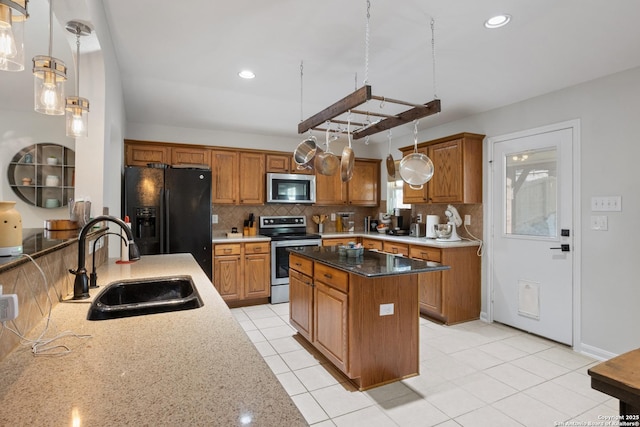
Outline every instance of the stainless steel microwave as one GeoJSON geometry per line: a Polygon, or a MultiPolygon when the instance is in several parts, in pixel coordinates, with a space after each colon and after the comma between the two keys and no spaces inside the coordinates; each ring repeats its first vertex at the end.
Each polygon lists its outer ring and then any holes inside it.
{"type": "Polygon", "coordinates": [[[314,175],[298,174],[267,173],[267,203],[315,203],[316,199],[316,181],[314,175]]]}

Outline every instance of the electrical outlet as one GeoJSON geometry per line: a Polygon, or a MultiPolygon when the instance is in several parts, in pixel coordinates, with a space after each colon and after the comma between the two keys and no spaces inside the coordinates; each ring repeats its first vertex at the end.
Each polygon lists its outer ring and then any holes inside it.
{"type": "Polygon", "coordinates": [[[212,214],[211,218],[212,220],[212,224],[218,224],[218,215],[216,214],[212,214]]]}
{"type": "Polygon", "coordinates": [[[471,225],[471,215],[468,215],[468,214],[464,216],[464,225],[471,225]]]}
{"type": "Polygon", "coordinates": [[[417,221],[418,223],[422,223],[423,219],[423,215],[422,213],[418,213],[417,216],[417,221]]]}
{"type": "Polygon", "coordinates": [[[18,307],[18,298],[16,294],[8,294],[0,296],[0,322],[9,321],[13,320],[17,318],[19,312],[18,307]]]}
{"type": "Polygon", "coordinates": [[[394,306],[393,302],[388,304],[380,304],[379,310],[379,314],[380,316],[384,316],[393,315],[394,313],[394,306]]]}
{"type": "Polygon", "coordinates": [[[336,215],[335,213],[331,213],[330,216],[330,220],[332,221],[336,221],[336,215]]]}

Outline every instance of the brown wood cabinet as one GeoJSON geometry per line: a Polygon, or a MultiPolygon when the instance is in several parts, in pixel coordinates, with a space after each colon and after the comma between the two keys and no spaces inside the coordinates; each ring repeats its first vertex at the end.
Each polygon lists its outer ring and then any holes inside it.
{"type": "Polygon", "coordinates": [[[171,148],[166,146],[159,145],[151,143],[147,144],[143,143],[137,143],[133,141],[127,141],[125,153],[125,164],[128,166],[147,166],[148,163],[162,163],[169,164],[171,161],[171,148]]]}
{"type": "MultiPolygon", "coordinates": [[[[413,189],[405,182],[403,190],[403,202],[408,204],[425,203],[482,203],[482,143],[484,135],[468,133],[462,133],[418,144],[418,152],[428,155],[434,165],[434,176],[422,189],[413,189]]],[[[400,148],[404,156],[414,151],[413,146],[400,148]]]]}
{"type": "Polygon", "coordinates": [[[383,249],[383,242],[380,240],[372,239],[368,238],[364,237],[366,238],[362,238],[362,244],[365,249],[382,251],[383,249]]]}
{"type": "Polygon", "coordinates": [[[322,354],[362,390],[418,374],[419,369],[418,344],[418,292],[417,275],[386,276],[370,278],[357,275],[297,254],[290,254],[290,317],[292,326],[322,354]],[[380,315],[381,304],[393,307],[393,313],[380,315]],[[312,269],[313,284],[308,283],[312,269]],[[309,295],[309,288],[313,288],[313,295],[309,295]],[[309,327],[310,310],[312,319],[309,327]]]}
{"type": "Polygon", "coordinates": [[[264,154],[260,153],[219,150],[211,150],[212,168],[212,204],[264,204],[265,196],[264,154]]]}
{"type": "Polygon", "coordinates": [[[438,272],[424,273],[419,275],[419,295],[421,312],[427,316],[447,324],[454,324],[479,318],[481,301],[480,292],[480,258],[477,254],[477,246],[464,247],[438,248],[416,245],[411,245],[409,257],[438,262],[450,266],[450,270],[438,272]]]}
{"type": "Polygon", "coordinates": [[[171,147],[171,165],[177,165],[186,164],[211,166],[210,150],[206,149],[185,147],[171,147]]]}
{"type": "Polygon", "coordinates": [[[383,241],[383,252],[394,254],[400,254],[404,256],[409,256],[409,246],[408,244],[392,242],[388,241],[383,241]]]}
{"type": "Polygon", "coordinates": [[[322,246],[345,246],[352,242],[355,243],[359,243],[360,238],[356,236],[346,236],[344,237],[334,238],[330,238],[322,239],[322,246]]]}
{"type": "Polygon", "coordinates": [[[277,154],[266,154],[266,173],[290,173],[291,168],[290,167],[292,162],[291,155],[277,154]]]}
{"type": "Polygon", "coordinates": [[[292,254],[290,255],[289,288],[290,317],[290,324],[295,327],[302,336],[312,343],[314,341],[313,330],[313,306],[314,296],[313,273],[313,262],[305,258],[292,254]]]}
{"type": "Polygon", "coordinates": [[[316,174],[316,205],[342,205],[365,206],[378,206],[380,198],[380,160],[368,159],[355,159],[352,179],[346,183],[342,182],[340,171],[331,176],[316,174]]]}
{"type": "Polygon", "coordinates": [[[239,204],[245,204],[260,205],[265,203],[266,180],[265,171],[265,159],[264,154],[260,153],[246,152],[240,152],[239,163],[239,170],[240,174],[239,181],[239,204]]]}
{"type": "Polygon", "coordinates": [[[214,285],[222,297],[229,305],[236,306],[245,305],[249,303],[261,303],[266,302],[270,294],[270,242],[248,242],[246,243],[233,243],[215,244],[213,250],[213,278],[214,285]]]}

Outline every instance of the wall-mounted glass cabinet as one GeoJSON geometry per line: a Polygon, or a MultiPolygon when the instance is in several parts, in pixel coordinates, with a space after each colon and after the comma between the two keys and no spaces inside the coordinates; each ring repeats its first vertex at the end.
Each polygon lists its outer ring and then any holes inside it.
{"type": "Polygon", "coordinates": [[[39,143],[24,148],[13,157],[8,167],[8,180],[12,189],[19,198],[29,204],[44,208],[56,208],[67,205],[69,200],[74,197],[75,174],[75,152],[69,148],[55,143],[39,143]]]}

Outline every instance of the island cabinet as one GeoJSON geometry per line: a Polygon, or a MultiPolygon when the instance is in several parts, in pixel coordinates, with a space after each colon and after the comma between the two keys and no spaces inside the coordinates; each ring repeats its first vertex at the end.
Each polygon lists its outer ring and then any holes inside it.
{"type": "MultiPolygon", "coordinates": [[[[482,143],[484,135],[468,133],[461,133],[447,137],[418,144],[418,152],[425,154],[431,159],[434,165],[434,171],[433,178],[421,188],[416,189],[405,183],[403,189],[403,202],[407,204],[424,203],[482,203],[482,143]]],[[[401,148],[404,157],[414,151],[413,145],[401,148]]]]}
{"type": "Polygon", "coordinates": [[[480,258],[477,254],[477,246],[446,248],[439,248],[417,245],[411,245],[409,255],[412,258],[437,262],[450,266],[450,270],[419,275],[419,290],[420,312],[426,316],[449,325],[462,322],[478,319],[480,314],[481,305],[480,286],[480,258]]]}
{"type": "Polygon", "coordinates": [[[290,322],[304,338],[311,342],[314,341],[312,326],[313,322],[313,303],[314,299],[313,272],[313,263],[311,260],[292,254],[290,256],[289,286],[290,316],[290,322]]]}
{"type": "Polygon", "coordinates": [[[362,240],[362,244],[365,249],[382,251],[383,249],[383,242],[380,240],[363,237],[362,240]]]}
{"type": "Polygon", "coordinates": [[[316,205],[341,205],[364,206],[378,206],[380,198],[380,160],[368,159],[355,159],[352,178],[347,183],[343,182],[339,170],[335,175],[328,176],[316,173],[316,205]]]}
{"type": "Polygon", "coordinates": [[[373,252],[365,251],[363,258],[340,257],[335,247],[298,248],[290,254],[290,313],[291,325],[321,354],[341,371],[361,390],[368,389],[419,374],[419,328],[418,279],[421,274],[435,274],[447,266],[373,252]]]}
{"type": "Polygon", "coordinates": [[[265,303],[270,295],[270,242],[248,242],[246,243],[233,243],[215,244],[213,248],[213,282],[219,293],[229,306],[238,306],[265,303]]]}
{"type": "Polygon", "coordinates": [[[356,236],[346,236],[337,238],[339,237],[326,238],[322,239],[322,246],[345,246],[351,243],[360,243],[360,238],[356,236]]]}

